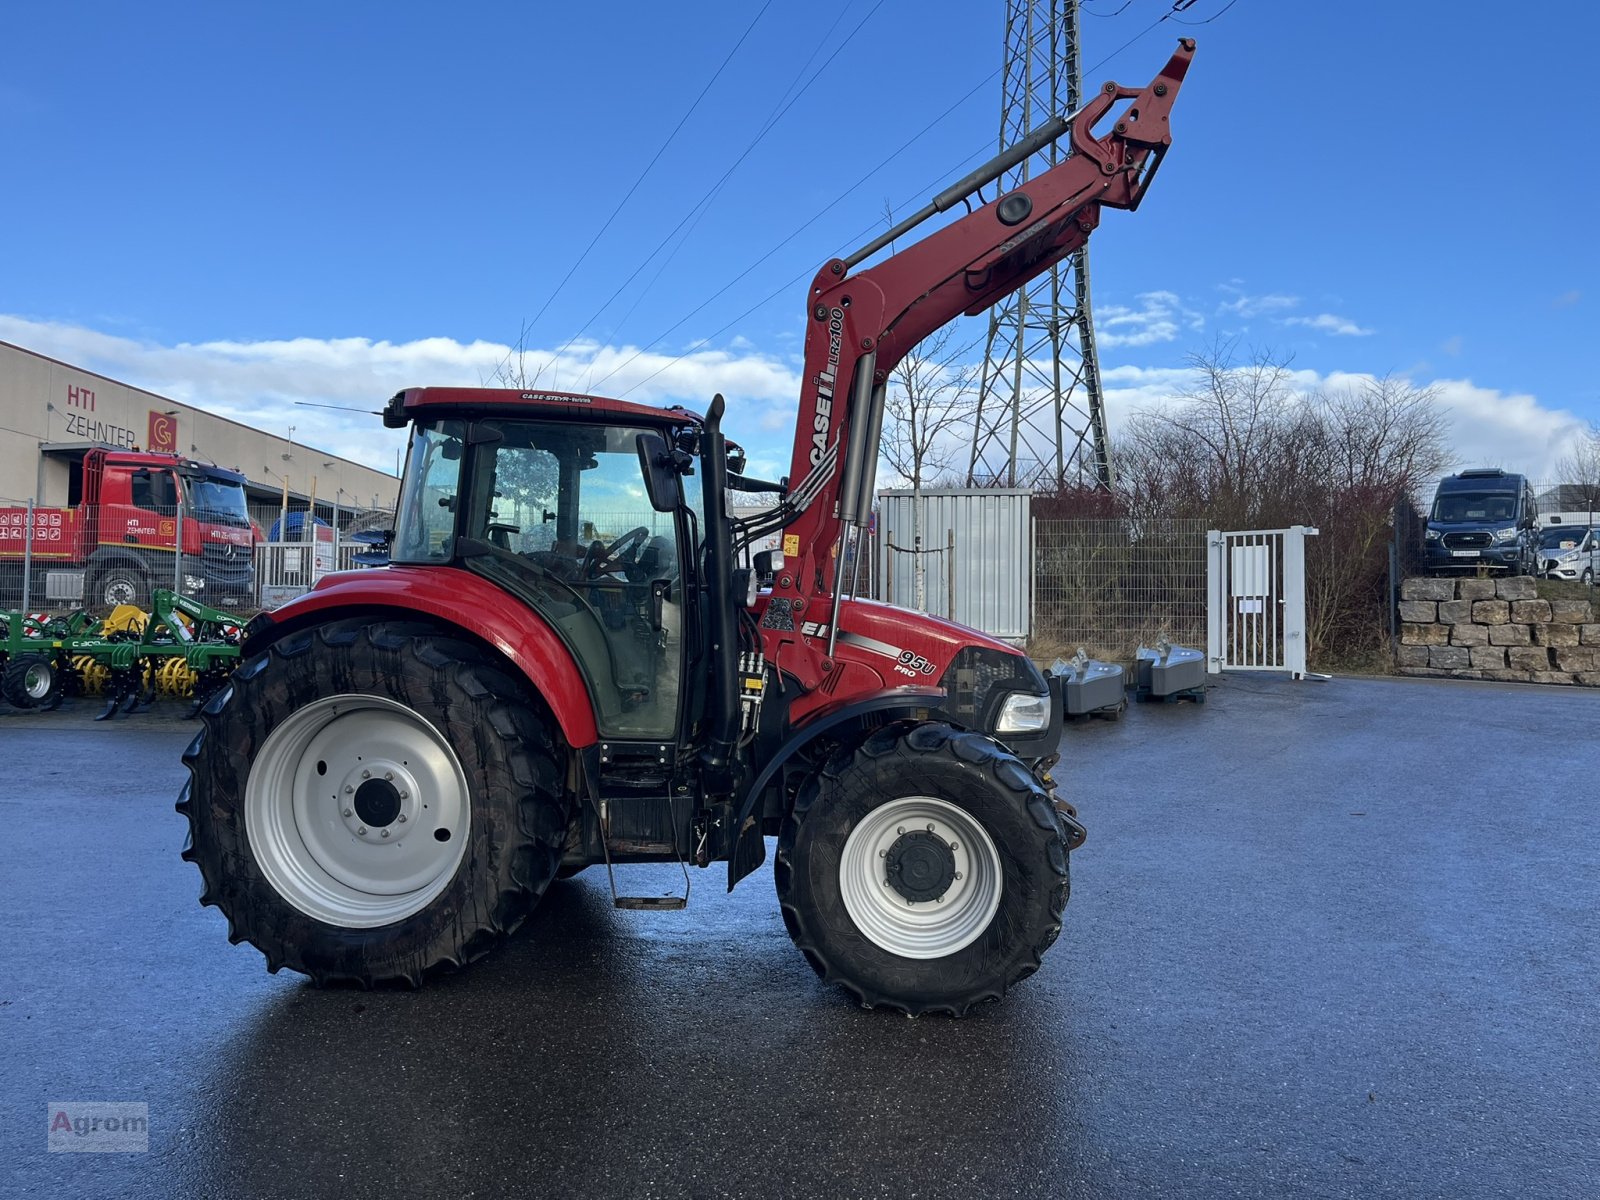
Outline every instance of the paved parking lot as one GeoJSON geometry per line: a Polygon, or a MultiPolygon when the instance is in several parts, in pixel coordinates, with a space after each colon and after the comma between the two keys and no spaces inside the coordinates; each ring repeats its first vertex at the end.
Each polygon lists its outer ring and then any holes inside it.
{"type": "Polygon", "coordinates": [[[11,1196],[785,1195],[918,1196],[1594,1196],[1600,1189],[1600,855],[1595,830],[1600,695],[1580,690],[1417,681],[1340,680],[1316,685],[1244,677],[1215,688],[1208,704],[1136,707],[1123,722],[1069,728],[1064,773],[1091,837],[1077,856],[1065,933],[1040,973],[1001,1004],[963,1022],[863,1011],[817,981],[787,940],[765,871],[725,896],[716,872],[700,872],[687,914],[616,913],[596,871],[559,886],[524,929],[489,961],[416,993],[317,992],[293,976],[268,977],[255,950],[227,945],[222,917],[197,906],[198,874],[177,858],[183,823],[172,811],[189,728],[167,711],[94,726],[89,711],[0,717],[0,1194],[11,1196]],[[151,1110],[148,1155],[46,1153],[48,1100],[146,1100],[151,1110]]]}

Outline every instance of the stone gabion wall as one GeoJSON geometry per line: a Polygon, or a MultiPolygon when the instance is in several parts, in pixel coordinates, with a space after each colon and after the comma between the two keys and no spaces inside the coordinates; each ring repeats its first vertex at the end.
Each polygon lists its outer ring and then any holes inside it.
{"type": "Polygon", "coordinates": [[[1600,686],[1600,628],[1589,600],[1539,600],[1534,580],[1524,577],[1490,579],[1411,578],[1403,581],[1399,610],[1401,623],[1397,666],[1401,674],[1600,686]]]}

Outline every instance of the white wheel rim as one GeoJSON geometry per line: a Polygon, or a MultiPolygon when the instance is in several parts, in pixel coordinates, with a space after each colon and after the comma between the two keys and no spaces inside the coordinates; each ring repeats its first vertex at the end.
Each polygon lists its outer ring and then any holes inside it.
{"type": "Polygon", "coordinates": [[[464,856],[470,831],[470,804],[468,784],[453,750],[438,731],[411,708],[383,697],[350,694],[327,697],[302,708],[272,731],[253,762],[245,788],[246,833],[258,867],[282,898],[308,916],[341,928],[370,928],[394,923],[421,911],[447,888],[464,856]]]}
{"type": "Polygon", "coordinates": [[[910,796],[894,799],[868,812],[847,837],[840,859],[839,880],[844,906],[858,930],[878,948],[907,959],[944,958],[970,945],[988,928],[999,906],[1004,884],[1003,867],[991,837],[976,819],[953,803],[927,796],[910,796]],[[912,902],[888,881],[886,864],[897,843],[920,831],[931,832],[951,848],[955,877],[939,898],[912,902]]]}
{"type": "Polygon", "coordinates": [[[54,667],[47,662],[35,661],[25,671],[23,677],[23,691],[32,701],[39,701],[48,697],[53,683],[54,667]]]}

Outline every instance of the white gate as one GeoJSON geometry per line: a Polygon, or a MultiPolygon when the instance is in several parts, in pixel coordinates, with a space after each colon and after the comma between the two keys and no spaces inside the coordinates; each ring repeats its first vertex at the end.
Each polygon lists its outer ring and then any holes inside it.
{"type": "Polygon", "coordinates": [[[1225,532],[1212,530],[1208,535],[1208,671],[1250,670],[1286,672],[1298,680],[1307,674],[1305,591],[1305,538],[1319,533],[1314,527],[1294,526],[1287,529],[1225,532]]]}

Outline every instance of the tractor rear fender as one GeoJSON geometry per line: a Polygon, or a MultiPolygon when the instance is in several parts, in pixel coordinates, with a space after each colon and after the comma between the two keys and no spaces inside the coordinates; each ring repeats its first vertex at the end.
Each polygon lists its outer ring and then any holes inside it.
{"type": "Polygon", "coordinates": [[[820,711],[799,728],[792,731],[768,759],[765,766],[745,793],[736,818],[737,839],[729,860],[728,890],[762,863],[765,853],[761,808],[767,791],[796,754],[822,739],[849,744],[891,718],[920,718],[937,707],[946,695],[944,689],[931,687],[896,688],[820,711]]]}
{"type": "Polygon", "coordinates": [[[274,610],[254,618],[246,628],[243,655],[252,656],[295,630],[344,619],[424,621],[486,645],[522,675],[550,709],[568,746],[577,749],[596,743],[598,736],[588,685],[562,639],[543,617],[477,575],[453,567],[392,567],[344,572],[325,577],[311,591],[274,610]]]}

